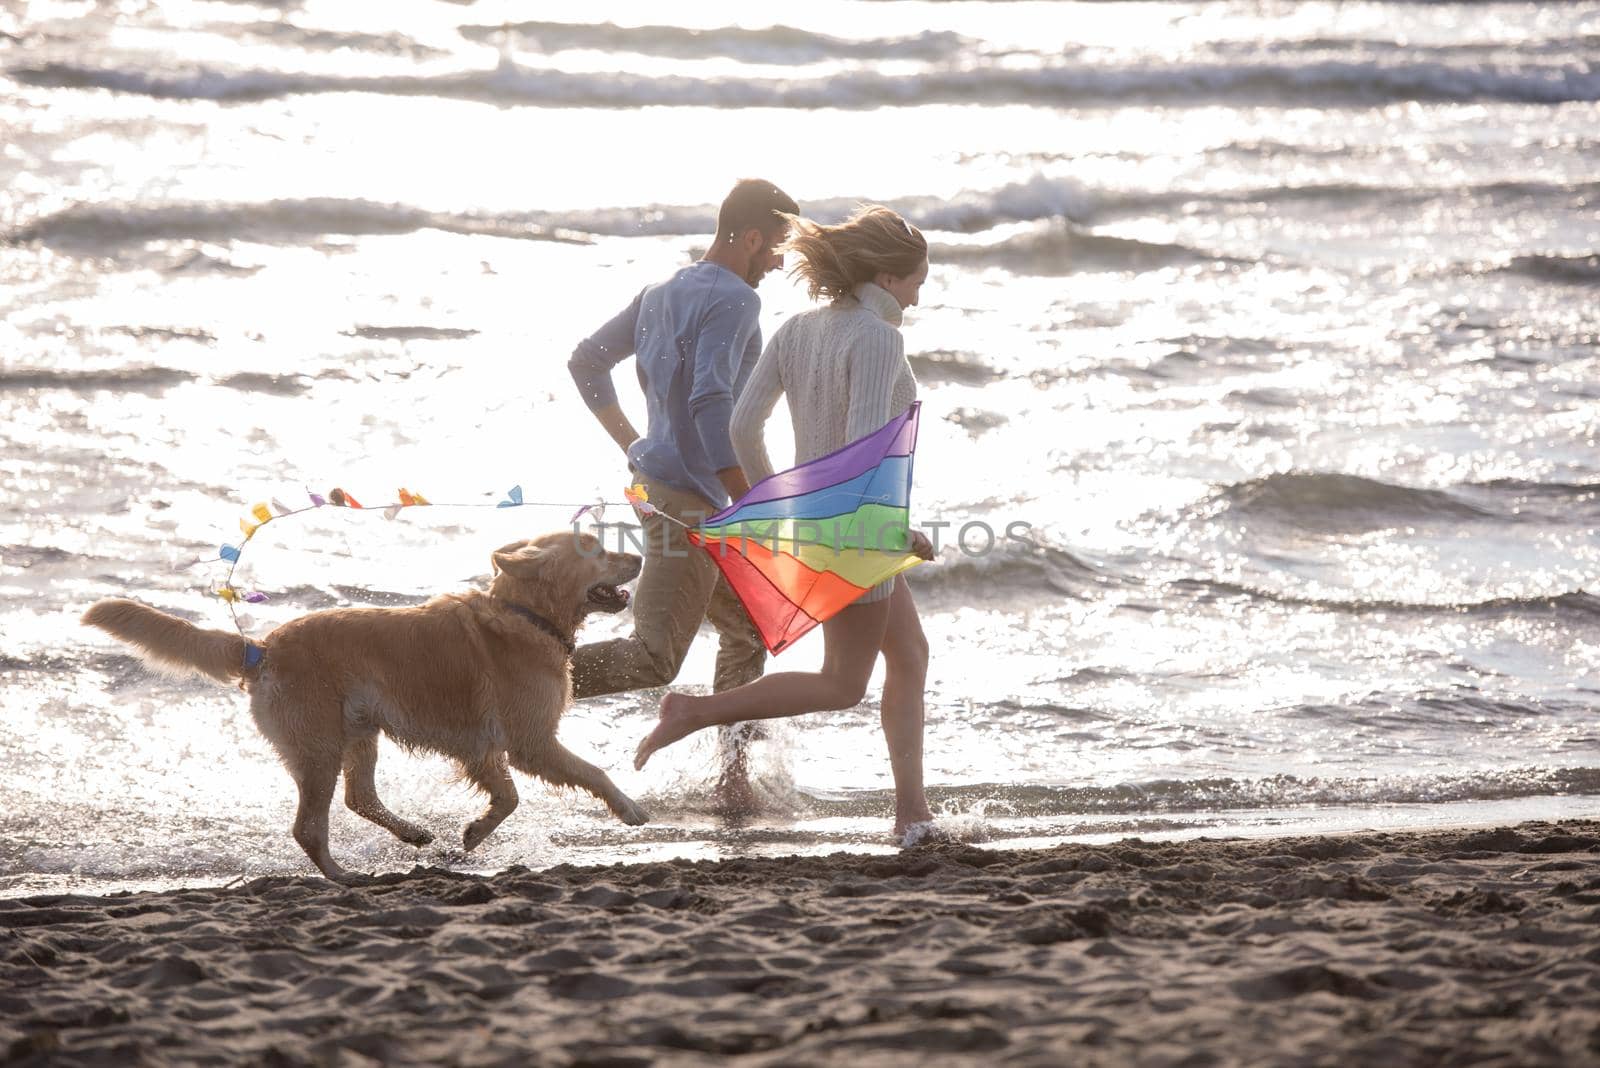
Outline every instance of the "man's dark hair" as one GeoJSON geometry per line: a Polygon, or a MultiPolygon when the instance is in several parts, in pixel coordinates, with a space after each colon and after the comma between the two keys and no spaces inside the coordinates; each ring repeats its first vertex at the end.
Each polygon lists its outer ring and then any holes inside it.
{"type": "Polygon", "coordinates": [[[786,222],[779,214],[798,215],[799,208],[795,201],[771,182],[758,179],[744,179],[739,181],[723,201],[719,211],[717,225],[717,240],[722,241],[733,240],[748,229],[757,229],[768,236],[786,222]]]}

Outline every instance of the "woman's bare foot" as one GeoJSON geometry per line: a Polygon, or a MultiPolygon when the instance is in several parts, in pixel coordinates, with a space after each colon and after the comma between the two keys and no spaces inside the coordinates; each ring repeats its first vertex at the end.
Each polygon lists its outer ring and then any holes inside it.
{"type": "Polygon", "coordinates": [[[895,838],[901,849],[910,849],[920,846],[947,844],[958,840],[955,834],[933,821],[910,823],[905,829],[896,831],[895,838]]]}
{"type": "Polygon", "coordinates": [[[932,824],[935,818],[924,801],[921,805],[904,811],[897,809],[894,833],[896,839],[903,839],[912,828],[919,825],[932,824]]]}
{"type": "Polygon", "coordinates": [[[659,749],[671,744],[701,728],[694,720],[691,711],[695,699],[690,695],[669,692],[661,699],[658,724],[639,744],[636,750],[634,764],[636,770],[642,769],[652,754],[659,749]]]}

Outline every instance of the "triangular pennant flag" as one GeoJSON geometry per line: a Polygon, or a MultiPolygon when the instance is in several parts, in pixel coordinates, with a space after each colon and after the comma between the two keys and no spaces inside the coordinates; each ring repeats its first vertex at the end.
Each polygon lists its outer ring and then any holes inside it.
{"type": "Polygon", "coordinates": [[[578,521],[586,515],[590,516],[595,523],[602,524],[604,519],[605,505],[602,500],[598,500],[593,503],[585,505],[576,510],[569,520],[569,525],[576,525],[578,521]]]}
{"type": "Polygon", "coordinates": [[[648,516],[656,514],[658,510],[649,501],[647,488],[641,483],[637,483],[624,490],[624,496],[641,516],[648,516]]]}

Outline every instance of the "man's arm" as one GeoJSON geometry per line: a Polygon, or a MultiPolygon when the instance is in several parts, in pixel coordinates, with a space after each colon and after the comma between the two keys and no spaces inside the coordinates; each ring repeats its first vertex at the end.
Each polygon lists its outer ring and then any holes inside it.
{"type": "Polygon", "coordinates": [[[626,455],[629,448],[640,436],[618,404],[612,404],[593,411],[593,415],[626,455]]]}
{"type": "Polygon", "coordinates": [[[569,370],[586,404],[602,427],[624,452],[639,436],[620,406],[611,377],[611,369],[635,351],[635,334],[642,296],[642,292],[621,312],[588,338],[579,343],[568,363],[569,370]]]}
{"type": "Polygon", "coordinates": [[[753,291],[717,303],[706,315],[696,340],[689,401],[689,408],[704,451],[715,467],[720,481],[735,500],[748,491],[749,484],[736,456],[730,437],[730,425],[734,404],[734,385],[751,339],[757,330],[759,302],[753,291]]]}

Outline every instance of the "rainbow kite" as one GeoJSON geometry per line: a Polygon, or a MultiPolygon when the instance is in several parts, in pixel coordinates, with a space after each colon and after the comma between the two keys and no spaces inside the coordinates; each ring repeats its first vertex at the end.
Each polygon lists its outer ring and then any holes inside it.
{"type": "Polygon", "coordinates": [[[915,402],[907,411],[873,433],[823,457],[765,478],[737,501],[688,532],[688,538],[711,556],[749,613],[768,649],[776,654],[877,585],[923,561],[909,552],[909,497],[920,404],[915,402]]]}

